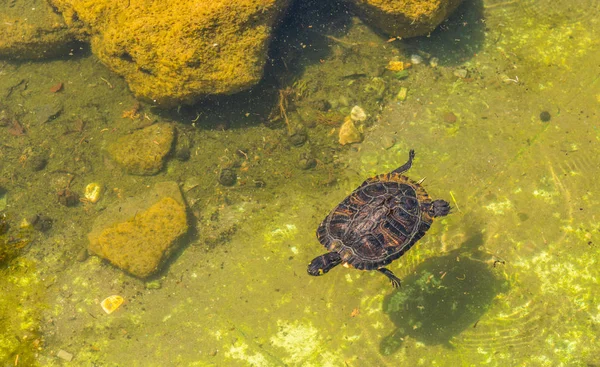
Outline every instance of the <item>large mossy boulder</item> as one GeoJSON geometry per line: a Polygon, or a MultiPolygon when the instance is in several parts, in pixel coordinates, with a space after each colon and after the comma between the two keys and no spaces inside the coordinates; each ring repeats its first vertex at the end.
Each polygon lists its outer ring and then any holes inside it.
{"type": "Polygon", "coordinates": [[[460,4],[463,0],[345,0],[351,4],[355,12],[367,23],[394,37],[400,37],[404,38],[425,35],[432,31],[454,11],[460,4]]]}
{"type": "Polygon", "coordinates": [[[92,50],[108,67],[125,78],[130,88],[137,96],[151,101],[163,107],[171,107],[180,104],[190,104],[207,95],[235,93],[255,85],[262,77],[273,26],[287,7],[289,0],[218,0],[206,1],[184,0],[163,1],[153,0],[50,0],[62,13],[67,23],[79,32],[80,38],[91,40],[92,50]]]}
{"type": "Polygon", "coordinates": [[[173,252],[181,245],[182,239],[188,230],[188,226],[185,202],[178,186],[175,182],[166,182],[158,184],[150,191],[122,202],[116,203],[102,212],[95,222],[92,230],[88,235],[90,251],[103,258],[122,270],[141,278],[145,278],[157,272],[173,252]]]}

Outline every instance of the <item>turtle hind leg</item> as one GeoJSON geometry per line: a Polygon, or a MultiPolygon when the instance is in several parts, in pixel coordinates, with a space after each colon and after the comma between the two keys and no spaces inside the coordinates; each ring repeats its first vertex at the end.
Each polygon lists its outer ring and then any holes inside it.
{"type": "Polygon", "coordinates": [[[387,276],[390,280],[394,288],[400,288],[401,284],[401,280],[396,276],[395,276],[393,272],[385,268],[379,268],[377,270],[387,276]]]}
{"type": "Polygon", "coordinates": [[[415,155],[415,152],[412,148],[409,152],[409,158],[407,162],[398,168],[391,172],[392,173],[396,174],[400,174],[407,171],[411,168],[413,159],[414,159],[415,155]]]}
{"type": "Polygon", "coordinates": [[[433,217],[438,217],[445,216],[449,214],[451,210],[450,204],[447,202],[443,200],[434,200],[431,204],[430,208],[429,209],[429,214],[433,217]]]}

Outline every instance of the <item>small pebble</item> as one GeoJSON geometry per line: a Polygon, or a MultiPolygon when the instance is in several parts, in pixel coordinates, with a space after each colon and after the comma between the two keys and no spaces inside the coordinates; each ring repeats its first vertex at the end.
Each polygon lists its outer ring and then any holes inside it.
{"type": "Polygon", "coordinates": [[[257,180],[253,180],[254,186],[257,188],[262,188],[266,187],[266,182],[264,180],[260,179],[255,179],[257,180]]]}
{"type": "Polygon", "coordinates": [[[48,162],[48,159],[45,153],[35,152],[34,151],[26,162],[28,167],[33,171],[35,172],[43,170],[46,166],[48,162]]]}
{"type": "Polygon", "coordinates": [[[69,362],[72,361],[73,357],[73,354],[70,353],[61,349],[57,353],[57,357],[64,360],[69,362]]]}
{"type": "Polygon", "coordinates": [[[399,101],[404,101],[407,99],[408,89],[409,88],[403,87],[402,86],[396,96],[396,99],[399,101]]]}
{"type": "Polygon", "coordinates": [[[364,109],[357,105],[355,105],[352,109],[350,115],[351,119],[356,122],[361,122],[366,120],[367,119],[367,115],[364,109]]]}
{"type": "Polygon", "coordinates": [[[443,118],[445,123],[452,124],[456,122],[457,120],[457,116],[452,112],[448,112],[446,113],[445,113],[443,118]]]}
{"type": "Polygon", "coordinates": [[[145,283],[145,288],[150,290],[155,289],[160,289],[162,286],[161,282],[157,280],[153,280],[155,281],[150,281],[145,283]]]}
{"type": "Polygon", "coordinates": [[[86,261],[89,255],[88,250],[85,248],[83,248],[79,250],[77,254],[76,259],[78,262],[82,262],[86,261]]]}
{"type": "Polygon", "coordinates": [[[468,71],[465,69],[456,69],[453,74],[458,77],[462,79],[466,78],[468,74],[468,71]]]}
{"type": "Polygon", "coordinates": [[[231,169],[223,169],[220,173],[218,180],[221,185],[226,186],[232,186],[236,184],[237,180],[237,174],[231,169]]]}
{"type": "Polygon", "coordinates": [[[551,114],[547,111],[542,111],[539,116],[540,120],[543,122],[547,122],[551,120],[551,114]]]}
{"type": "Polygon", "coordinates": [[[299,147],[305,144],[308,139],[308,137],[307,133],[303,130],[299,130],[288,137],[288,138],[290,142],[293,146],[299,147]]]}
{"type": "Polygon", "coordinates": [[[51,218],[45,215],[41,214],[37,214],[33,216],[27,221],[33,226],[33,228],[41,232],[45,232],[51,229],[53,221],[51,218]]]}
{"type": "Polygon", "coordinates": [[[412,54],[410,57],[411,63],[415,65],[420,64],[423,62],[423,58],[420,55],[416,54],[412,54]]]}
{"type": "Polygon", "coordinates": [[[320,111],[328,111],[332,107],[330,102],[324,99],[319,99],[312,102],[312,107],[320,111]]]}
{"type": "Polygon", "coordinates": [[[394,77],[399,80],[402,80],[408,78],[409,74],[408,70],[401,70],[403,71],[399,71],[395,73],[394,72],[394,77]]]}
{"type": "Polygon", "coordinates": [[[298,162],[298,167],[303,170],[308,170],[313,168],[316,167],[317,163],[315,159],[311,157],[307,156],[301,156],[300,160],[298,162]]]}
{"type": "Polygon", "coordinates": [[[439,64],[439,59],[436,57],[434,57],[430,59],[429,64],[430,66],[434,68],[438,66],[439,64]]]}
{"type": "Polygon", "coordinates": [[[79,194],[76,193],[67,188],[64,189],[57,192],[57,194],[59,203],[63,205],[68,207],[72,207],[76,205],[80,202],[79,198],[79,194]]]}
{"type": "Polygon", "coordinates": [[[390,136],[384,136],[381,141],[382,145],[383,148],[387,150],[391,148],[396,144],[396,140],[394,137],[390,136]]]}

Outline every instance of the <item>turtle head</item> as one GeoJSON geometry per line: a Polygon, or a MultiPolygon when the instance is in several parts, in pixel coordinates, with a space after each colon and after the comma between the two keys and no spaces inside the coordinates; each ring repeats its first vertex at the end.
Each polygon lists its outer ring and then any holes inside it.
{"type": "Polygon", "coordinates": [[[326,273],[334,267],[340,264],[342,260],[340,256],[337,252],[332,252],[319,256],[312,260],[307,269],[308,274],[314,276],[318,276],[322,275],[326,273]]]}
{"type": "Polygon", "coordinates": [[[434,201],[430,203],[430,205],[428,209],[428,214],[432,217],[438,217],[445,216],[450,213],[451,208],[449,203],[443,200],[434,200],[434,201]]]}

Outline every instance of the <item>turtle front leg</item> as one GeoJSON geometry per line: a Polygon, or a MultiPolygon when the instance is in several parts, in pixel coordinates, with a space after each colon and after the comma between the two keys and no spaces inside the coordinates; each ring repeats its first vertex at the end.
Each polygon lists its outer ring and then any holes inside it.
{"type": "Polygon", "coordinates": [[[394,288],[400,288],[401,286],[401,280],[396,276],[395,276],[393,272],[385,268],[379,268],[377,270],[387,276],[390,280],[394,288]]]}

